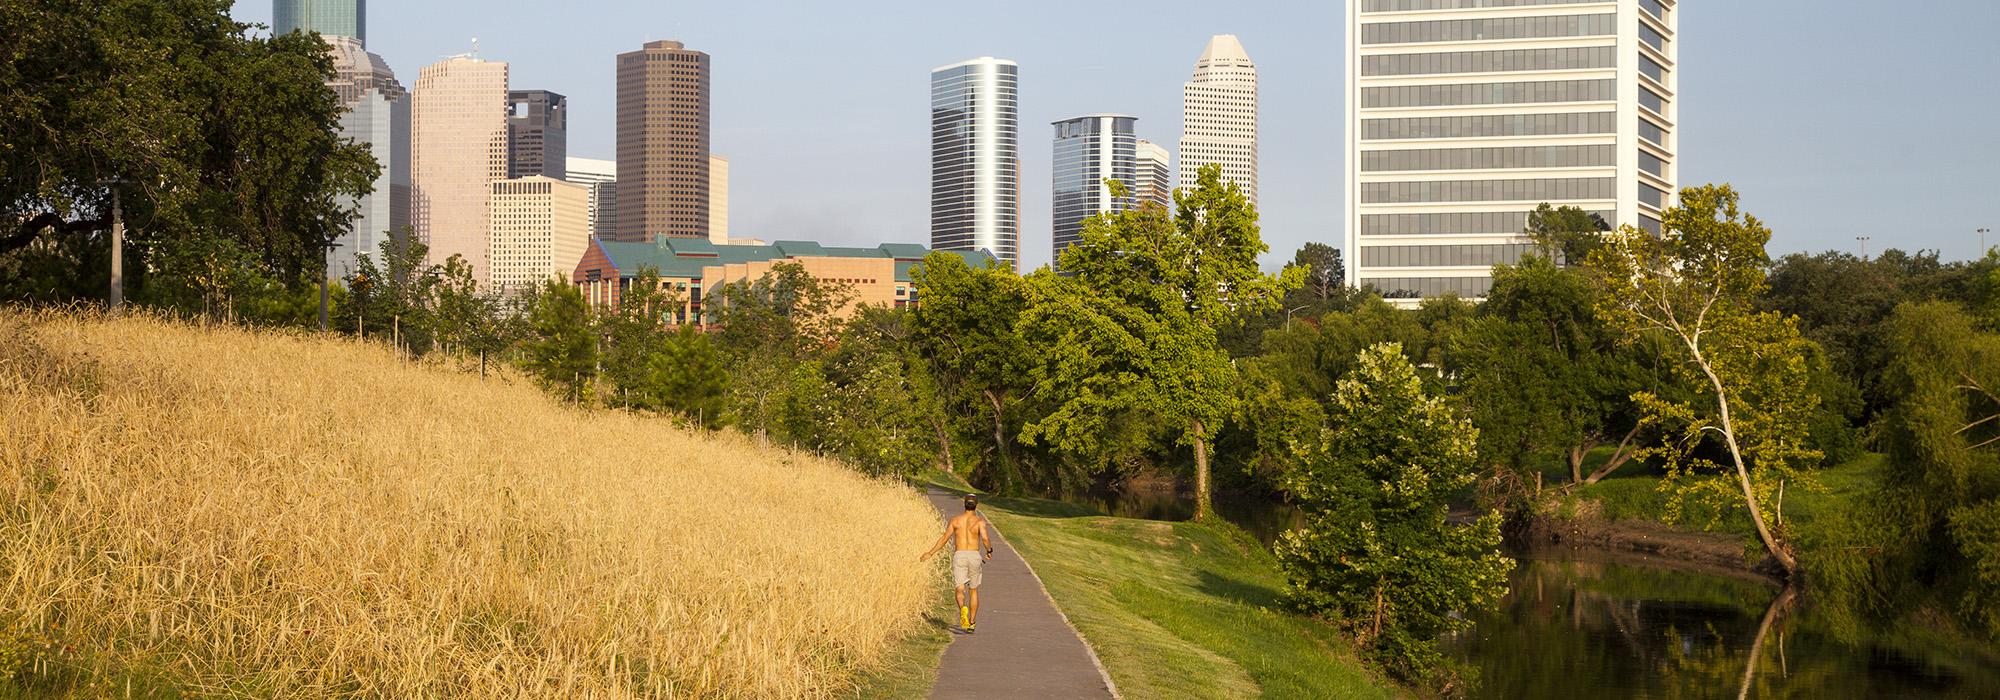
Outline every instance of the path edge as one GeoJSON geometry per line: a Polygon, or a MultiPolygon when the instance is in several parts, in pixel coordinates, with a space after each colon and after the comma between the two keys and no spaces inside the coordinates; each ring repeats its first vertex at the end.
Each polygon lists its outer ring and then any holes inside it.
{"type": "Polygon", "coordinates": [[[1059,617],[1083,645],[1089,657],[1114,700],[1122,700],[1122,696],[1087,636],[1082,633],[1067,616],[1060,605],[1053,597],[1029,560],[1009,541],[1000,528],[982,513],[981,517],[1021,560],[1036,582],[1039,590],[1057,612],[1059,617]]]}

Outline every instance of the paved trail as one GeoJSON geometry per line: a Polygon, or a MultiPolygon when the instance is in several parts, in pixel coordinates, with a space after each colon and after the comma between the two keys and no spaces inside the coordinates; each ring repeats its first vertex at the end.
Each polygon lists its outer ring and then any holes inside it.
{"type": "MultiPolygon", "coordinates": [[[[940,699],[983,698],[1113,698],[1113,693],[1088,647],[1060,614],[1029,568],[994,528],[994,558],[984,566],[977,634],[955,634],[943,657],[931,697],[940,699]]],[[[959,495],[933,491],[929,500],[946,516],[964,512],[959,495]]]]}

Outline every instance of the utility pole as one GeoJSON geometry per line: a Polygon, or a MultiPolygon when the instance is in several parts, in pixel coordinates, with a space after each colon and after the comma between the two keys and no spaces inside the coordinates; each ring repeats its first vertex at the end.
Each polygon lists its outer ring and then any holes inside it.
{"type": "Polygon", "coordinates": [[[1868,256],[1867,244],[1872,238],[1869,236],[1857,236],[1856,239],[1860,245],[1860,254],[1862,259],[1866,260],[1868,256]]]}
{"type": "Polygon", "coordinates": [[[108,301],[107,308],[110,314],[117,315],[121,310],[123,303],[122,276],[122,248],[124,235],[120,195],[117,181],[111,182],[112,206],[112,220],[110,246],[110,272],[108,301]]]}

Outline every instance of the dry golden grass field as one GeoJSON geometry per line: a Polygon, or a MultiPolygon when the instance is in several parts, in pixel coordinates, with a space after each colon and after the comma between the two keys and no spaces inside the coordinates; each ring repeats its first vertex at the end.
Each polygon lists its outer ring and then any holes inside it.
{"type": "Polygon", "coordinates": [[[937,533],[936,513],[908,488],[867,479],[837,464],[756,445],[735,435],[694,435],[653,417],[569,409],[524,383],[405,363],[381,346],[305,335],[202,328],[147,318],[113,320],[0,309],[0,696],[211,695],[265,697],[812,697],[853,693],[853,678],[919,625],[937,571],[914,560],[937,533]]]}

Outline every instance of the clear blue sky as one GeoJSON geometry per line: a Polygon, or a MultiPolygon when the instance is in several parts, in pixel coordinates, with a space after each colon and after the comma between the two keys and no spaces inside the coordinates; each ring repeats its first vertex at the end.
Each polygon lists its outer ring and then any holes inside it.
{"type": "MultiPolygon", "coordinates": [[[[614,149],[614,55],[652,39],[677,39],[713,55],[713,149],[732,160],[731,224],[734,235],[831,243],[928,242],[928,69],[985,54],[1021,63],[1023,262],[1038,266],[1049,258],[1050,121],[1087,112],[1137,114],[1140,136],[1173,147],[1178,138],[1180,89],[1210,34],[1237,33],[1261,71],[1261,217],[1273,264],[1307,241],[1341,241],[1343,3],[1288,1],[1110,3],[1033,0],[979,3],[742,0],[690,3],[623,0],[560,3],[429,0],[370,3],[369,49],[384,56],[407,86],[423,65],[466,50],[476,35],[485,58],[510,62],[514,88],[552,90],[571,97],[570,154],[610,159],[614,149]]],[[[2000,23],[2000,4],[1989,0],[1920,0],[1896,4],[1778,0],[1683,0],[1681,20],[1682,184],[1730,181],[1744,193],[1746,208],[1773,226],[1773,253],[1857,248],[1856,236],[1872,236],[1871,252],[1890,247],[1939,249],[1949,260],[1974,256],[1979,226],[2000,228],[2000,23]]],[[[269,0],[247,0],[234,11],[240,21],[270,23],[269,0]]]]}

